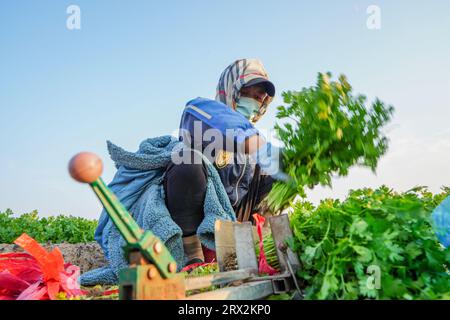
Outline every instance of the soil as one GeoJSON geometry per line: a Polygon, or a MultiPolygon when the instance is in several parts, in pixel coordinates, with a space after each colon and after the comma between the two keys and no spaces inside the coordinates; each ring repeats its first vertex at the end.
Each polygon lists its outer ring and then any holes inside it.
{"type": "MultiPolygon", "coordinates": [[[[80,267],[81,273],[107,265],[101,247],[95,242],[89,242],[91,243],[71,244],[67,243],[53,244],[41,244],[46,250],[50,251],[56,246],[60,249],[64,257],[64,261],[80,267]]],[[[0,253],[17,252],[23,252],[23,249],[14,244],[0,244],[0,253]]]]}
{"type": "Polygon", "coordinates": [[[237,257],[235,252],[233,252],[226,255],[225,254],[224,261],[224,271],[230,271],[237,270],[238,268],[237,257]]]}

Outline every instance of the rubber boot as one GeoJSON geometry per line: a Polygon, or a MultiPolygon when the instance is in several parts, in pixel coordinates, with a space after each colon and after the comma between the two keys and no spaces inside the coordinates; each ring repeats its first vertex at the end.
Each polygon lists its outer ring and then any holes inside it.
{"type": "Polygon", "coordinates": [[[204,256],[201,243],[197,235],[192,235],[194,236],[183,237],[183,245],[185,254],[187,257],[187,265],[194,263],[199,263],[204,262],[204,256]]]}

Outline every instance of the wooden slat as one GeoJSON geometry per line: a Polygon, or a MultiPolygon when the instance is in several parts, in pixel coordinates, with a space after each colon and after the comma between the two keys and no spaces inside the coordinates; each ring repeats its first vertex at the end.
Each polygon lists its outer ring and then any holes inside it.
{"type": "Polygon", "coordinates": [[[190,296],[185,299],[190,300],[256,300],[261,299],[273,294],[273,289],[271,281],[261,281],[257,282],[246,283],[237,287],[229,287],[222,289],[198,294],[190,296]]]}
{"type": "Polygon", "coordinates": [[[225,271],[225,259],[228,255],[236,253],[234,233],[234,229],[233,222],[220,220],[217,220],[215,224],[215,237],[216,255],[219,268],[221,272],[225,271]]]}
{"type": "Polygon", "coordinates": [[[258,265],[255,250],[253,235],[253,231],[251,222],[244,222],[246,223],[234,224],[234,232],[236,247],[236,253],[238,265],[239,269],[248,269],[252,270],[256,273],[258,269],[258,265]]]}
{"type": "Polygon", "coordinates": [[[187,277],[185,280],[185,284],[186,290],[191,290],[204,288],[215,285],[221,285],[229,283],[235,281],[248,279],[254,276],[252,270],[233,270],[235,271],[224,272],[202,276],[194,277],[187,277]]]}

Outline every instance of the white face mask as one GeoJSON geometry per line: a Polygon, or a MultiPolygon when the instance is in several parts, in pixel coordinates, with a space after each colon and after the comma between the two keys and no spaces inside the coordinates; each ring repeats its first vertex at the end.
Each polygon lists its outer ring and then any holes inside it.
{"type": "Polygon", "coordinates": [[[236,111],[240,113],[246,118],[250,120],[253,115],[257,113],[260,107],[260,103],[256,100],[252,98],[246,97],[240,97],[236,104],[236,111]]]}

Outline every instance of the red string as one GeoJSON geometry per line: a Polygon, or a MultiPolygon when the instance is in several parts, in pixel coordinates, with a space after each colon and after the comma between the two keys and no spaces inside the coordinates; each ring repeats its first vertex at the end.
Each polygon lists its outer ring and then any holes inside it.
{"type": "Polygon", "coordinates": [[[267,263],[267,259],[265,255],[263,243],[263,240],[262,229],[266,218],[256,213],[253,216],[253,217],[256,223],[258,235],[259,237],[259,245],[260,251],[258,259],[258,272],[261,274],[267,274],[272,275],[277,273],[277,270],[276,270],[267,263]]]}

